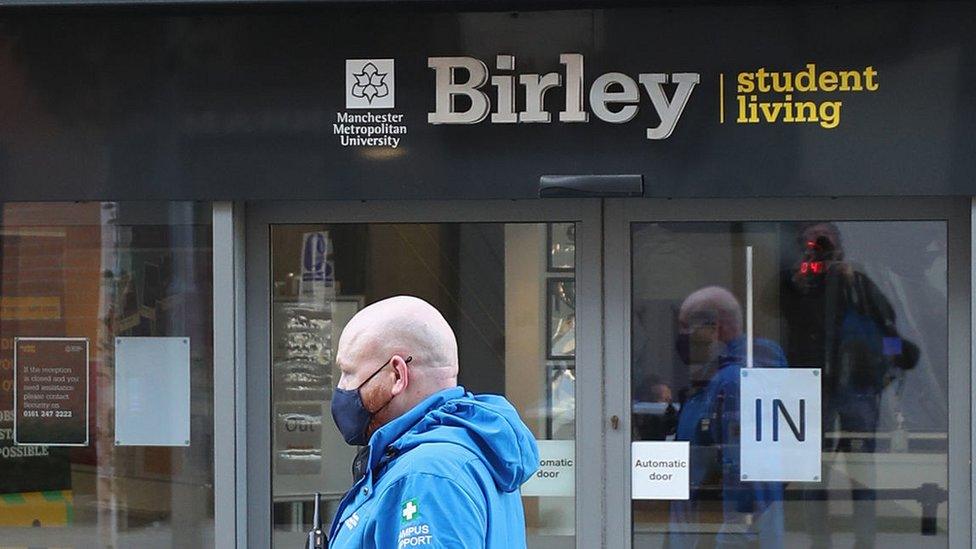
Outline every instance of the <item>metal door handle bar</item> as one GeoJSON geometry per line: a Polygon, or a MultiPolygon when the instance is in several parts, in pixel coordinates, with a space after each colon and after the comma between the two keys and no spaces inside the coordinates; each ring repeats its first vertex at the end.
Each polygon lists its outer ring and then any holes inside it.
{"type": "Polygon", "coordinates": [[[639,174],[595,174],[593,175],[544,175],[540,176],[539,193],[540,198],[571,197],[602,197],[606,198],[621,197],[642,197],[644,192],[643,176],[639,174]]]}

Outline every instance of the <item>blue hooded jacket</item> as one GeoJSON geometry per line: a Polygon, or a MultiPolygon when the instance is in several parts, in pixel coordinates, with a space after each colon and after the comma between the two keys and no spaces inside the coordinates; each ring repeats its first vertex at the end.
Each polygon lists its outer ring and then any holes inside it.
{"type": "MultiPolygon", "coordinates": [[[[739,416],[740,370],[746,366],[747,341],[744,336],[730,342],[717,361],[717,370],[705,388],[691,396],[681,407],[675,440],[689,441],[691,458],[690,485],[693,490],[705,487],[716,478],[721,478],[723,523],[714,540],[706,541],[704,535],[690,535],[681,529],[670,535],[670,546],[675,548],[705,546],[713,543],[722,547],[739,545],[769,547],[783,547],[784,519],[782,504],[784,484],[779,482],[740,482],[739,416]],[[746,533],[737,528],[743,513],[751,513],[756,521],[746,533]]],[[[754,366],[761,368],[788,368],[784,352],[777,343],[763,338],[754,338],[754,366]]],[[[676,525],[696,522],[701,501],[692,500],[673,502],[671,506],[671,522],[676,525]]]]}
{"type": "Polygon", "coordinates": [[[370,437],[365,476],[353,485],[341,502],[329,531],[330,547],[334,549],[369,547],[397,549],[419,547],[514,549],[526,547],[523,509],[519,488],[538,469],[538,451],[534,438],[510,403],[499,395],[472,395],[459,386],[435,393],[402,416],[381,427],[370,437]]]}

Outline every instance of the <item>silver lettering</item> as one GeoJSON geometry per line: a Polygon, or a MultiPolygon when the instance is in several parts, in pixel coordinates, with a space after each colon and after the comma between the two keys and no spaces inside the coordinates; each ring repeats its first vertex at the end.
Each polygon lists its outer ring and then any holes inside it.
{"type": "Polygon", "coordinates": [[[428,123],[433,124],[476,124],[485,119],[490,111],[490,103],[487,95],[479,90],[488,81],[488,70],[485,64],[477,59],[469,57],[430,57],[427,66],[435,70],[435,112],[428,114],[428,123]],[[467,96],[472,104],[467,110],[460,112],[455,111],[454,99],[458,96],[467,96]],[[468,72],[470,78],[465,82],[456,82],[456,73],[459,68],[468,72]]]}
{"type": "Polygon", "coordinates": [[[631,77],[619,72],[611,72],[602,75],[595,80],[591,86],[590,93],[590,102],[593,113],[603,121],[611,123],[623,123],[632,120],[638,112],[637,104],[640,99],[640,91],[638,85],[631,77]],[[607,105],[616,103],[625,105],[616,112],[609,109],[607,105]],[[610,87],[616,84],[622,87],[622,91],[610,91],[610,87]]]}
{"type": "Polygon", "coordinates": [[[525,111],[519,115],[519,122],[546,123],[551,122],[551,114],[545,110],[545,95],[548,90],[562,85],[561,76],[557,73],[548,73],[541,77],[536,74],[528,74],[520,75],[519,82],[526,88],[526,100],[525,111]]]}
{"type": "Polygon", "coordinates": [[[661,121],[657,127],[647,129],[646,138],[652,140],[666,139],[671,135],[687,103],[694,88],[700,81],[700,75],[696,73],[673,73],[670,80],[678,85],[671,102],[668,101],[663,85],[667,80],[667,74],[641,74],[638,78],[644,87],[661,121]]]}
{"type": "MultiPolygon", "coordinates": [[[[491,115],[491,123],[518,123],[518,114],[515,108],[515,81],[514,76],[509,75],[491,77],[491,84],[497,88],[497,112],[491,115]]],[[[496,68],[500,70],[514,70],[515,66],[515,60],[514,56],[508,55],[498,55],[496,58],[496,68]]]]}
{"type": "Polygon", "coordinates": [[[560,61],[566,68],[566,105],[565,110],[559,113],[559,121],[564,122],[588,122],[588,113],[583,110],[584,76],[584,57],[580,54],[560,54],[560,61]]]}
{"type": "MultiPolygon", "coordinates": [[[[427,115],[430,124],[477,124],[490,116],[491,123],[550,123],[553,115],[544,107],[547,91],[564,85],[563,74],[557,73],[515,75],[511,74],[490,75],[487,66],[475,57],[428,57],[428,66],[435,71],[435,109],[427,115]],[[524,110],[519,111],[516,96],[519,84],[524,87],[525,99],[524,110]],[[495,93],[495,109],[492,113],[492,101],[483,89],[489,81],[495,93]],[[460,72],[467,72],[467,78],[460,76],[460,72]]],[[[640,73],[637,79],[621,72],[610,72],[595,78],[589,89],[590,110],[599,120],[618,125],[631,121],[639,114],[643,87],[660,121],[659,125],[645,129],[648,140],[666,139],[672,134],[700,78],[699,73],[640,73]],[[670,82],[676,84],[673,96],[669,98],[664,86],[670,82]]],[[[568,123],[589,122],[589,115],[584,104],[584,57],[577,53],[559,54],[559,61],[565,69],[565,109],[558,112],[558,121],[568,123]]],[[[495,57],[495,69],[502,71],[515,71],[515,55],[500,54],[495,57]]],[[[335,130],[337,134],[350,134],[354,132],[335,130]]]]}

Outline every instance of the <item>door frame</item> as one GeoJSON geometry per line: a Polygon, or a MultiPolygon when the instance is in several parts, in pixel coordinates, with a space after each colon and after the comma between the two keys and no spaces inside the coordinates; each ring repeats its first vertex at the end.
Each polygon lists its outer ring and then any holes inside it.
{"type": "Polygon", "coordinates": [[[580,549],[605,546],[600,518],[604,516],[605,486],[603,410],[604,398],[602,271],[602,226],[600,201],[593,199],[539,199],[533,200],[461,201],[302,201],[256,202],[246,204],[245,298],[246,302],[246,463],[245,486],[238,486],[240,493],[246,494],[246,515],[238,526],[246,529],[249,544],[270,546],[272,537],[272,510],[270,322],[271,310],[270,226],[276,224],[352,223],[451,223],[474,222],[511,223],[576,222],[577,357],[576,410],[576,545],[580,549]],[[600,497],[579,497],[584,494],[600,497]]]}
{"type": "Polygon", "coordinates": [[[943,220],[947,222],[948,336],[949,386],[948,519],[949,547],[968,547],[973,539],[972,525],[973,509],[972,499],[973,467],[971,461],[973,440],[971,391],[974,377],[971,366],[974,354],[971,332],[972,319],[971,306],[974,290],[971,278],[974,257],[972,247],[976,209],[970,199],[934,198],[752,199],[609,199],[604,208],[605,262],[604,291],[606,318],[604,326],[607,418],[619,417],[619,429],[606,429],[607,492],[605,534],[608,546],[631,549],[632,531],[630,469],[631,416],[630,412],[631,222],[657,222],[800,221],[814,219],[842,221],[870,221],[943,220]]]}

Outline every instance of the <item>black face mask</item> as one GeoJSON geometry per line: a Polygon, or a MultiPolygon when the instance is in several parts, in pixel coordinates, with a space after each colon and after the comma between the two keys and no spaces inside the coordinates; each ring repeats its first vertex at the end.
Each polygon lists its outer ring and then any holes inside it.
{"type": "MultiPolygon", "coordinates": [[[[392,361],[392,357],[374,372],[355,389],[347,389],[335,388],[331,405],[331,410],[334,422],[347,444],[363,446],[367,444],[366,434],[372,418],[392,402],[392,397],[382,406],[375,411],[371,412],[366,408],[360,390],[392,361]]],[[[405,363],[409,363],[413,358],[409,356],[405,359],[405,363]]]]}

